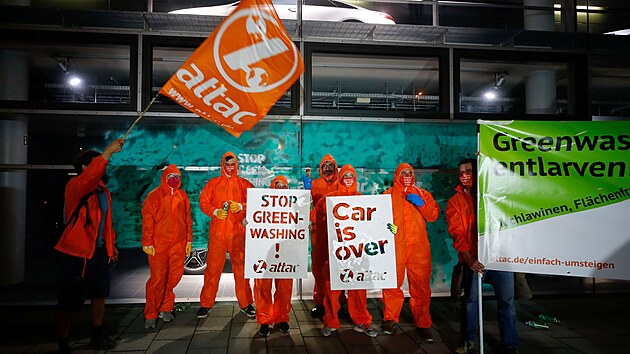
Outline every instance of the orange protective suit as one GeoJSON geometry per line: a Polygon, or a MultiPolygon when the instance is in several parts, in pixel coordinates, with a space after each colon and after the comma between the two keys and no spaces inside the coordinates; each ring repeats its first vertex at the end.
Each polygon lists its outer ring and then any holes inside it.
{"type": "MultiPolygon", "coordinates": [[[[266,324],[271,325],[289,321],[289,314],[292,308],[291,304],[291,300],[293,284],[293,279],[277,279],[255,279],[254,284],[254,294],[257,308],[256,317],[258,324],[266,324]],[[272,298],[272,284],[275,284],[275,291],[272,298]]],[[[274,178],[271,183],[270,188],[277,188],[275,184],[279,181],[284,182],[288,189],[288,182],[286,177],[280,175],[274,178]]]]}
{"type": "Polygon", "coordinates": [[[184,263],[186,256],[186,244],[192,241],[192,223],[190,203],[186,192],[180,189],[181,183],[175,188],[171,188],[166,181],[167,175],[172,173],[181,174],[175,165],[171,164],[163,172],[161,178],[161,184],[147,195],[142,208],[142,246],[154,246],[155,255],[148,257],[150,269],[150,276],[146,284],[146,305],[144,311],[146,319],[156,319],[159,312],[170,312],[174,306],[175,295],[173,291],[181,279],[184,271],[184,263]]]}
{"type": "MultiPolygon", "coordinates": [[[[328,251],[327,228],[325,220],[325,208],[324,215],[318,215],[317,208],[314,208],[312,217],[311,240],[311,252],[312,272],[314,280],[313,298],[315,305],[323,305],[325,290],[325,278],[322,272],[324,268],[324,263],[327,259],[328,255],[328,251]]],[[[330,154],[326,154],[320,162],[319,169],[320,177],[312,181],[311,193],[313,202],[313,205],[317,206],[317,204],[324,196],[333,191],[337,190],[337,182],[338,176],[337,171],[338,167],[336,161],[330,154]],[[334,173],[328,182],[323,178],[322,165],[328,161],[334,163],[334,173]]]]}
{"type": "Polygon", "coordinates": [[[67,184],[65,190],[65,216],[68,220],[83,197],[99,188],[106,194],[109,207],[105,216],[101,215],[98,197],[95,193],[87,199],[87,208],[81,208],[75,224],[66,228],[55,247],[59,251],[74,256],[88,259],[92,258],[96,245],[101,218],[105,217],[103,237],[109,258],[114,256],[114,243],[116,235],[112,227],[112,216],[111,209],[112,201],[110,193],[101,180],[105,172],[108,162],[101,156],[96,156],[81,174],[71,179],[67,184]],[[91,223],[85,223],[88,218],[91,223]]]}
{"type": "MultiPolygon", "coordinates": [[[[328,256],[326,252],[326,259],[321,270],[325,280],[325,287],[324,306],[326,310],[323,319],[324,327],[333,328],[339,328],[340,326],[338,315],[337,313],[340,307],[339,298],[343,291],[341,290],[331,290],[330,274],[328,256]]],[[[372,323],[372,316],[367,310],[366,304],[367,300],[367,295],[366,290],[348,290],[347,294],[348,311],[354,323],[369,325],[372,323]]],[[[342,176],[347,172],[351,172],[355,175],[354,183],[349,187],[342,183],[342,178],[337,183],[337,190],[329,193],[324,197],[320,199],[316,206],[318,215],[323,215],[321,224],[324,228],[326,225],[326,197],[340,196],[363,195],[357,191],[356,171],[352,166],[347,164],[342,167],[338,176],[342,176]]]]}
{"type": "Polygon", "coordinates": [[[394,320],[397,324],[404,300],[404,295],[401,287],[404,281],[405,271],[408,279],[409,291],[411,298],[409,302],[415,326],[421,328],[429,328],[432,324],[429,308],[431,295],[430,282],[432,267],[429,239],[426,230],[426,222],[433,222],[437,220],[440,209],[430,192],[415,186],[415,175],[413,175],[413,169],[409,164],[403,163],[396,168],[393,186],[383,193],[392,196],[393,220],[398,229],[395,238],[397,283],[397,289],[383,289],[383,300],[384,306],[383,321],[394,320]],[[407,194],[418,194],[425,204],[419,207],[407,200],[407,194]],[[402,178],[401,172],[406,169],[412,170],[411,182],[406,185],[402,178]]]}
{"type": "Polygon", "coordinates": [[[448,226],[448,232],[451,236],[453,240],[453,246],[458,252],[459,262],[463,263],[462,252],[468,251],[473,258],[477,260],[477,227],[475,213],[476,208],[472,196],[464,191],[460,183],[455,189],[456,191],[455,195],[448,200],[446,211],[446,219],[448,226]]]}
{"type": "Polygon", "coordinates": [[[248,181],[237,175],[238,169],[238,162],[236,163],[235,170],[230,174],[224,162],[228,156],[236,160],[236,156],[231,152],[226,152],[221,159],[221,175],[209,180],[203,189],[200,196],[200,209],[211,218],[208,242],[207,267],[204,273],[204,283],[200,297],[200,307],[213,308],[218,288],[220,279],[226,257],[226,251],[230,254],[235,285],[236,296],[240,307],[243,308],[253,303],[253,298],[249,280],[244,278],[245,229],[242,222],[246,215],[246,201],[247,189],[255,187],[248,181]],[[242,204],[242,209],[237,212],[229,211],[227,218],[222,220],[216,217],[215,211],[223,208],[224,204],[230,201],[242,204]]]}

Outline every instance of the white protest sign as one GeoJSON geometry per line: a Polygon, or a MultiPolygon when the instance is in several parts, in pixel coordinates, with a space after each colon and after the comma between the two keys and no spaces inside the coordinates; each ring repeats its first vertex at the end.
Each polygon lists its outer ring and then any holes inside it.
{"type": "Polygon", "coordinates": [[[393,288],[397,287],[394,235],[387,229],[387,223],[393,223],[391,195],[377,195],[373,196],[343,196],[326,198],[330,274],[331,290],[358,289],[376,289],[393,288]]]}
{"type": "Polygon", "coordinates": [[[249,188],[247,192],[247,199],[245,257],[245,278],[306,278],[308,263],[310,191],[305,190],[249,188]]]}

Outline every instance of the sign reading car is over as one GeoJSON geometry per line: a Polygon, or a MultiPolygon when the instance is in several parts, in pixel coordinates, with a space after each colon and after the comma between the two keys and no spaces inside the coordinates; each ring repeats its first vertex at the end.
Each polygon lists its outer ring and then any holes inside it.
{"type": "Polygon", "coordinates": [[[358,289],[375,289],[393,288],[397,286],[394,235],[387,229],[387,224],[393,221],[391,199],[391,195],[378,195],[374,196],[353,196],[327,197],[326,202],[331,290],[358,289]]]}

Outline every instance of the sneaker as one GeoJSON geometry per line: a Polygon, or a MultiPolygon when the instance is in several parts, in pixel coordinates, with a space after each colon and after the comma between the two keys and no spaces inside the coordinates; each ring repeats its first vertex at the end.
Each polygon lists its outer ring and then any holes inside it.
{"type": "Polygon", "coordinates": [[[473,349],[473,342],[467,340],[462,343],[459,343],[456,349],[455,348],[455,353],[461,354],[465,354],[471,352],[473,349]]]}
{"type": "Polygon", "coordinates": [[[92,349],[99,350],[105,350],[105,351],[114,349],[117,345],[116,340],[110,338],[105,331],[98,334],[93,335],[88,346],[92,349]]]}
{"type": "Polygon", "coordinates": [[[386,334],[391,335],[395,333],[395,326],[396,324],[394,320],[387,320],[382,322],[381,329],[384,334],[386,334]]]}
{"type": "Polygon", "coordinates": [[[172,312],[160,312],[158,316],[159,318],[163,319],[164,322],[169,322],[173,320],[174,320],[174,316],[173,316],[172,312]]]}
{"type": "Polygon", "coordinates": [[[252,305],[250,304],[240,310],[242,312],[248,316],[248,317],[252,318],[256,317],[256,311],[252,305]]]}
{"type": "Polygon", "coordinates": [[[311,316],[314,318],[321,318],[323,317],[325,313],[325,309],[323,305],[316,305],[311,311],[311,316]]]}
{"type": "Polygon", "coordinates": [[[333,331],[334,332],[337,331],[337,328],[328,327],[324,327],[322,330],[322,333],[324,337],[327,337],[331,335],[333,331]]]}
{"type": "Polygon", "coordinates": [[[197,312],[196,316],[198,319],[202,319],[208,317],[208,315],[212,308],[200,307],[198,311],[197,312]]]}
{"type": "Polygon", "coordinates": [[[429,328],[422,328],[416,327],[416,331],[419,335],[420,337],[424,339],[425,342],[432,343],[434,342],[434,340],[429,328]]]}
{"type": "Polygon", "coordinates": [[[260,326],[259,333],[262,337],[267,337],[270,335],[271,331],[271,329],[269,325],[267,324],[263,324],[260,326]]]}
{"type": "Polygon", "coordinates": [[[147,329],[151,329],[156,327],[156,325],[157,319],[155,318],[153,319],[146,319],[144,328],[147,329]]]}
{"type": "Polygon", "coordinates": [[[356,332],[363,333],[370,337],[376,337],[379,333],[373,328],[369,325],[363,324],[358,324],[353,327],[353,328],[356,332]]]}
{"type": "Polygon", "coordinates": [[[279,325],[280,332],[285,333],[289,333],[290,329],[290,327],[288,323],[286,322],[281,322],[279,325]]]}

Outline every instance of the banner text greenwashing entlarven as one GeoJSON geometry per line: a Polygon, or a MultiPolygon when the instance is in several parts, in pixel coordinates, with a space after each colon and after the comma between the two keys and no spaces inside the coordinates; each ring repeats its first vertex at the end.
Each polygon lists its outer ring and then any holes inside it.
{"type": "MultiPolygon", "coordinates": [[[[623,135],[613,136],[609,135],[591,136],[544,136],[539,138],[531,137],[511,137],[505,133],[499,132],[493,136],[493,147],[499,152],[519,151],[530,152],[542,152],[597,151],[623,151],[630,150],[630,135],[623,135]]],[[[498,176],[504,176],[509,174],[523,176],[546,176],[555,177],[582,176],[589,175],[593,177],[622,177],[627,176],[627,165],[625,161],[610,161],[606,163],[599,161],[584,162],[570,161],[557,162],[553,161],[545,161],[541,156],[521,161],[512,161],[507,162],[497,161],[493,169],[494,174],[498,176]]]]}

